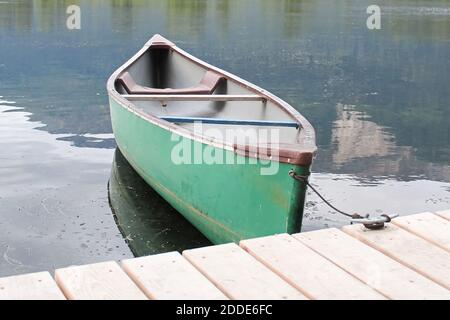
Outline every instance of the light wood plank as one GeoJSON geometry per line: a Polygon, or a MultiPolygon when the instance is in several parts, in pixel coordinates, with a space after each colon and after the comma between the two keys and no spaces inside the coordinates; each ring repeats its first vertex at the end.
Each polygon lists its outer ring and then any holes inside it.
{"type": "Polygon", "coordinates": [[[0,278],[0,300],[65,300],[64,296],[51,276],[48,272],[40,272],[34,273],[0,278]]]}
{"type": "Polygon", "coordinates": [[[436,212],[436,214],[443,218],[447,220],[450,220],[450,210],[443,210],[445,211],[440,211],[436,212]]]}
{"type": "Polygon", "coordinates": [[[191,263],[222,291],[231,299],[305,299],[305,296],[259,262],[241,248],[235,244],[227,244],[183,251],[183,256],[188,259],[191,263]]]}
{"type": "Polygon", "coordinates": [[[383,230],[369,230],[361,225],[353,225],[343,227],[343,231],[353,236],[416,271],[450,290],[450,254],[446,251],[419,237],[392,224],[388,224],[383,230]]]}
{"type": "Polygon", "coordinates": [[[56,281],[68,299],[85,300],[137,300],[146,299],[146,297],[134,283],[119,266],[116,262],[111,261],[81,266],[76,266],[55,270],[55,277],[56,281]]]}
{"type": "Polygon", "coordinates": [[[208,280],[184,258],[177,252],[171,252],[151,256],[132,259],[122,261],[121,265],[125,271],[148,297],[152,299],[162,299],[166,300],[170,299],[189,300],[205,300],[228,299],[225,295],[208,280]]]}
{"type": "Polygon", "coordinates": [[[426,212],[422,213],[399,217],[392,220],[392,223],[440,247],[445,250],[450,252],[450,221],[443,218],[430,212],[426,212]]]}
{"type": "Polygon", "coordinates": [[[280,276],[286,281],[312,299],[386,299],[384,297],[362,282],[287,234],[273,236],[241,241],[240,245],[248,252],[265,265],[280,276]]]}
{"type": "Polygon", "coordinates": [[[337,229],[336,228],[327,229],[293,235],[297,239],[336,264],[359,279],[391,299],[399,299],[403,300],[408,299],[450,299],[450,291],[432,281],[371,247],[337,229]]]}
{"type": "Polygon", "coordinates": [[[153,95],[137,94],[133,95],[125,94],[121,96],[131,101],[135,100],[156,101],[262,101],[266,99],[262,96],[254,95],[180,95],[153,95]]]}

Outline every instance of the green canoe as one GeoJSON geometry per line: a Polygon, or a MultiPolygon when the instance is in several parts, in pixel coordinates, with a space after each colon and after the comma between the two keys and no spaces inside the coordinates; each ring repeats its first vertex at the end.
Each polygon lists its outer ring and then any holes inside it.
{"type": "Polygon", "coordinates": [[[112,125],[118,147],[126,159],[142,178],[213,243],[237,242],[242,239],[274,234],[300,232],[305,198],[305,185],[289,176],[292,170],[299,175],[309,175],[311,164],[316,152],[314,130],[308,121],[286,102],[264,90],[238,77],[206,63],[190,55],[159,35],[154,35],[138,53],[116,71],[110,78],[107,85],[109,96],[112,125]]]}

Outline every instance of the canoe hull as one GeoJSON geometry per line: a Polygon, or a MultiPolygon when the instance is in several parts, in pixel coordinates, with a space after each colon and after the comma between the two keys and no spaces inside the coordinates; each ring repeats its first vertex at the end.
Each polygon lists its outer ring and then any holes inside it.
{"type": "MultiPolygon", "coordinates": [[[[174,149],[180,141],[174,141],[172,132],[149,121],[116,100],[114,96],[110,96],[110,108],[113,129],[118,146],[125,157],[142,178],[213,243],[237,242],[242,239],[251,238],[280,233],[300,232],[305,198],[305,186],[289,176],[288,172],[293,169],[299,174],[309,174],[309,166],[299,166],[280,162],[278,172],[274,175],[261,175],[261,168],[269,166],[259,161],[255,164],[176,164],[170,159],[174,149]]],[[[232,151],[219,149],[235,159],[234,163],[247,160],[243,156],[236,154],[232,151]]],[[[212,147],[191,139],[193,147],[203,149],[212,147]]]]}

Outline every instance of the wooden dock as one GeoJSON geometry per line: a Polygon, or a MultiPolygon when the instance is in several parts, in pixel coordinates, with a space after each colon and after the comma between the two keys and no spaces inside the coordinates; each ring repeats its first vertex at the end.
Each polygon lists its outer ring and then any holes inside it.
{"type": "Polygon", "coordinates": [[[173,252],[125,260],[119,263],[112,261],[80,266],[73,266],[56,270],[53,278],[49,272],[44,272],[0,278],[0,299],[224,299],[450,299],[450,210],[433,213],[424,213],[396,218],[382,230],[370,231],[359,225],[344,226],[341,230],[333,228],[291,235],[284,234],[241,241],[240,245],[234,244],[219,245],[183,251],[183,253],[173,252]]]}

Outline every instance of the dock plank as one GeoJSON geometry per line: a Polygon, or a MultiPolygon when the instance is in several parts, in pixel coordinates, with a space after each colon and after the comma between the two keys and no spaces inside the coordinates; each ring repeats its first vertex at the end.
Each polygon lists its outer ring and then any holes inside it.
{"type": "Polygon", "coordinates": [[[440,211],[436,212],[436,214],[443,218],[447,220],[450,220],[450,210],[443,210],[445,211],[440,211]]]}
{"type": "Polygon", "coordinates": [[[314,299],[385,299],[385,297],[336,265],[287,234],[282,234],[278,235],[241,241],[240,245],[248,252],[258,260],[293,286],[298,289],[309,298],[314,299]]]}
{"type": "Polygon", "coordinates": [[[335,228],[332,228],[292,235],[298,240],[319,253],[379,292],[391,299],[399,299],[403,300],[408,299],[450,299],[450,291],[432,281],[371,247],[335,228]]]}
{"type": "Polygon", "coordinates": [[[144,294],[119,266],[116,262],[111,261],[81,266],[74,266],[55,270],[55,278],[57,283],[65,295],[68,299],[83,300],[138,300],[147,299],[144,294]]]}
{"type": "Polygon", "coordinates": [[[450,254],[446,251],[419,237],[390,223],[382,230],[369,230],[361,225],[352,225],[343,227],[342,230],[348,234],[360,240],[396,260],[443,286],[450,290],[450,254]]]}
{"type": "Polygon", "coordinates": [[[208,280],[202,274],[177,252],[170,252],[146,257],[135,258],[122,261],[121,265],[124,270],[147,296],[152,299],[162,299],[167,300],[171,299],[194,300],[205,300],[228,299],[225,295],[208,280]]]}
{"type": "Polygon", "coordinates": [[[51,276],[49,272],[40,272],[0,278],[0,300],[65,300],[64,296],[51,276]]]}
{"type": "Polygon", "coordinates": [[[399,217],[393,220],[392,223],[399,227],[408,231],[450,252],[450,221],[430,212],[425,212],[423,213],[399,217]]]}
{"type": "Polygon", "coordinates": [[[229,244],[206,247],[197,249],[187,250],[183,252],[183,256],[191,263],[222,291],[231,299],[306,299],[305,296],[259,262],[237,245],[233,244],[229,244]]]}

